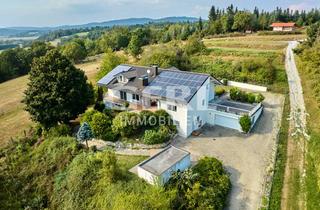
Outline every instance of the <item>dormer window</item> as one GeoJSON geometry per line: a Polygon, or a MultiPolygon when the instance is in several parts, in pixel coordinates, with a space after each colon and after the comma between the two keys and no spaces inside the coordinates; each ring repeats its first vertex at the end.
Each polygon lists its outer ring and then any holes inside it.
{"type": "Polygon", "coordinates": [[[118,78],[119,82],[124,82],[124,76],[122,75],[121,74],[118,78]]]}

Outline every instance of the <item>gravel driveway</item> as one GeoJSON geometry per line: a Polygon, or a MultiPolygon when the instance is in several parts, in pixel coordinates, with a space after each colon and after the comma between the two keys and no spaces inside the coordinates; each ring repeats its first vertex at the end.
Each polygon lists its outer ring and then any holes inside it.
{"type": "Polygon", "coordinates": [[[276,148],[276,138],[279,130],[284,100],[284,96],[277,94],[265,93],[266,98],[264,102],[265,109],[263,114],[250,135],[241,134],[236,131],[216,126],[204,129],[202,134],[197,137],[191,137],[187,139],[177,138],[173,144],[190,152],[194,163],[200,158],[204,156],[212,156],[221,160],[231,175],[232,189],[229,200],[228,209],[237,210],[237,209],[258,210],[263,192],[263,187],[268,168],[272,165],[271,160],[276,148]]]}

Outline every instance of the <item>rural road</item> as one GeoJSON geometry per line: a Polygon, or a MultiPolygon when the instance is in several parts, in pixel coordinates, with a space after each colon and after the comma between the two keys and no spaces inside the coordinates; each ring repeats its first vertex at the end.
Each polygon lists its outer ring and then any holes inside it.
{"type": "MultiPolygon", "coordinates": [[[[289,135],[288,139],[287,152],[287,158],[284,179],[284,184],[282,192],[282,198],[281,205],[282,209],[289,209],[292,201],[291,199],[300,199],[295,202],[299,205],[299,209],[303,209],[303,200],[304,199],[300,200],[301,196],[297,195],[294,196],[290,195],[290,191],[292,191],[293,186],[292,182],[294,170],[298,169],[299,175],[302,178],[304,174],[304,166],[305,140],[309,138],[307,133],[306,126],[306,114],[307,116],[303,95],[303,91],[299,74],[296,65],[293,50],[298,45],[298,41],[290,41],[286,53],[286,59],[285,61],[286,71],[288,79],[289,88],[290,108],[291,106],[290,114],[289,135]]],[[[300,179],[296,181],[301,181],[300,179]]]]}
{"type": "Polygon", "coordinates": [[[294,135],[302,134],[304,137],[308,137],[306,131],[306,112],[303,95],[303,92],[299,75],[295,62],[293,50],[298,44],[298,42],[296,41],[290,41],[286,53],[286,71],[288,79],[289,87],[290,102],[291,110],[290,115],[290,119],[294,126],[291,134],[294,135]]]}

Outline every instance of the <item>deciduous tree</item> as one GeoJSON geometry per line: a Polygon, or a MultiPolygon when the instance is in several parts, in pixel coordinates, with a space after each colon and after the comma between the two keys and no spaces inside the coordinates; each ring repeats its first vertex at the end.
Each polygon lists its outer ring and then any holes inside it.
{"type": "Polygon", "coordinates": [[[61,55],[57,50],[52,50],[42,57],[34,59],[34,61],[29,76],[30,80],[23,101],[26,105],[26,110],[30,113],[32,120],[38,122],[46,128],[56,125],[58,123],[66,123],[70,120],[76,118],[79,114],[84,112],[93,99],[93,93],[92,86],[87,83],[87,78],[84,73],[84,72],[74,67],[70,61],[66,57],[61,55]]]}

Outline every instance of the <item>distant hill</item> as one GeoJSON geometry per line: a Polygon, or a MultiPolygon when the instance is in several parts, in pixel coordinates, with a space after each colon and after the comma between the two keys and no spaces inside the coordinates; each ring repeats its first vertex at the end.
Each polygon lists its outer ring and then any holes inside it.
{"type": "Polygon", "coordinates": [[[194,22],[198,20],[198,18],[181,16],[182,17],[168,17],[156,19],[148,18],[129,18],[125,19],[113,20],[102,22],[96,22],[78,25],[65,25],[54,27],[14,27],[0,28],[0,36],[15,36],[21,34],[26,34],[30,33],[30,35],[38,34],[42,34],[51,31],[62,29],[77,29],[81,28],[104,27],[111,27],[116,25],[123,26],[137,25],[151,23],[160,23],[169,22],[173,23],[178,22],[194,22]]]}

